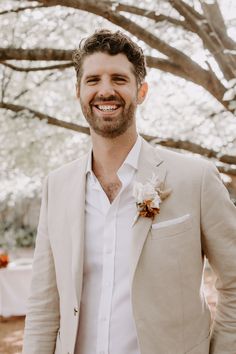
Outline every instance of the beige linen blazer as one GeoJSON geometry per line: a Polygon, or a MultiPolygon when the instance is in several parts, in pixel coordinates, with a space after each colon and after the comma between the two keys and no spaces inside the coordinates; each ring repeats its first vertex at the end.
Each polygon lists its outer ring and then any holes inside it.
{"type": "MultiPolygon", "coordinates": [[[[173,192],[162,202],[160,212],[154,219],[139,217],[133,226],[132,245],[130,260],[130,281],[133,312],[141,354],[236,354],[236,210],[223,184],[215,167],[204,159],[194,158],[159,148],[155,149],[143,140],[139,161],[139,166],[136,179],[144,184],[154,174],[173,192]],[[202,275],[205,255],[208,259],[218,278],[216,285],[219,293],[217,312],[214,326],[212,326],[210,313],[204,297],[202,286],[202,275]]],[[[44,187],[33,268],[33,275],[24,335],[23,354],[73,354],[77,335],[83,275],[83,260],[86,165],[87,156],[69,164],[49,174],[44,187]]]]}

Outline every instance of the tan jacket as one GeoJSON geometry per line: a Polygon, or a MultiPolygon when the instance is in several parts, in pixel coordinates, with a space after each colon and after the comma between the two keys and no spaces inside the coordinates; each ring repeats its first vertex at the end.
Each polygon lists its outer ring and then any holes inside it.
{"type": "MultiPolygon", "coordinates": [[[[134,225],[130,265],[130,280],[131,284],[133,313],[136,325],[141,354],[236,354],[236,209],[232,203],[215,167],[203,159],[192,158],[159,148],[155,149],[143,141],[140,156],[137,180],[144,183],[155,173],[173,191],[162,204],[160,213],[154,220],[140,217],[134,225]],[[211,316],[202,291],[202,274],[205,254],[218,277],[217,284],[219,299],[216,318],[211,336],[211,316]],[[159,229],[151,229],[152,223],[160,223],[159,229]],[[163,222],[169,220],[173,223],[166,226],[163,222]],[[177,219],[184,216],[183,221],[177,219]]],[[[85,172],[87,156],[65,166],[49,174],[44,187],[33,270],[33,277],[25,329],[23,354],[73,354],[77,334],[82,284],[83,264],[85,184],[85,172]]]]}

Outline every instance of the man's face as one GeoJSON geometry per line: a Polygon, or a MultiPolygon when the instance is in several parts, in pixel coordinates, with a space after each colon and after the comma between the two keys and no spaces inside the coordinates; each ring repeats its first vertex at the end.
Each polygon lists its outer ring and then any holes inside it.
{"type": "Polygon", "coordinates": [[[123,134],[131,125],[135,130],[135,115],[137,104],[141,103],[145,97],[147,89],[147,84],[145,83],[138,88],[132,65],[124,54],[119,54],[112,56],[103,52],[98,52],[85,57],[82,67],[82,74],[80,84],[77,89],[77,94],[80,100],[82,111],[92,130],[98,135],[109,138],[113,138],[123,134]]]}

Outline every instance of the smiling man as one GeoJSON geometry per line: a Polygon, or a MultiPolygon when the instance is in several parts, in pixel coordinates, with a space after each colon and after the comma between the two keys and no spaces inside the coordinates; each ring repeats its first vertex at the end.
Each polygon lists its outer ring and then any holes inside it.
{"type": "Polygon", "coordinates": [[[74,52],[74,60],[77,77],[77,94],[84,115],[90,127],[92,148],[86,156],[50,173],[45,182],[35,252],[32,283],[24,336],[23,354],[232,354],[236,354],[236,211],[215,167],[205,160],[190,157],[150,146],[136,132],[136,109],[145,99],[148,87],[145,81],[146,70],[143,52],[129,37],[118,31],[100,30],[81,42],[79,49],[74,52]],[[216,272],[219,297],[215,320],[213,324],[203,291],[202,282],[204,263],[206,256],[216,272]]]}
{"type": "Polygon", "coordinates": [[[114,56],[100,52],[86,58],[83,67],[83,74],[80,80],[77,90],[83,112],[92,130],[97,134],[103,137],[110,138],[114,138],[121,135],[126,132],[128,128],[135,127],[135,114],[137,103],[141,102],[140,97],[138,99],[138,91],[140,96],[141,92],[143,99],[146,93],[147,85],[145,82],[137,88],[136,80],[132,69],[132,65],[124,54],[118,54],[114,56]]]}

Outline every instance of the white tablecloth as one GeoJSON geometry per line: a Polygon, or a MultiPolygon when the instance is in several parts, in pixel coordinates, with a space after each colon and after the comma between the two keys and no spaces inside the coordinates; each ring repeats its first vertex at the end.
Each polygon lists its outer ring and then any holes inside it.
{"type": "Polygon", "coordinates": [[[27,314],[26,313],[26,308],[27,300],[29,295],[30,281],[31,283],[32,264],[29,262],[17,262],[13,263],[10,263],[7,268],[1,268],[0,271],[0,315],[4,317],[23,315],[27,314]]]}

